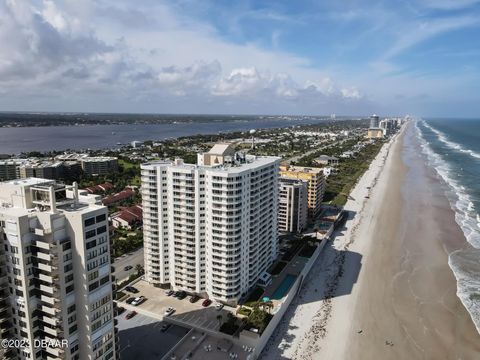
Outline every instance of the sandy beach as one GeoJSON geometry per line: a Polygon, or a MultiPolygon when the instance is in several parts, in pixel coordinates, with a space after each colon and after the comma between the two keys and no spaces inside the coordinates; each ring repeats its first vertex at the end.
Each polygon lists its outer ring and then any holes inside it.
{"type": "Polygon", "coordinates": [[[352,192],[345,208],[351,212],[350,220],[335,234],[335,238],[318,259],[299,295],[291,305],[283,321],[262,355],[263,359],[480,359],[480,337],[469,315],[456,295],[456,282],[448,263],[448,253],[468,246],[445,196],[440,182],[432,170],[426,167],[411,123],[389,143],[385,145],[352,192]]]}

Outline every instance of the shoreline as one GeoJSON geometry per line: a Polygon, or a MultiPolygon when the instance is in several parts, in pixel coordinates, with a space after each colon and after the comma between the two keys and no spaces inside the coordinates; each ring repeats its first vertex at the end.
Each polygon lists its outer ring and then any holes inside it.
{"type": "MultiPolygon", "coordinates": [[[[364,209],[367,202],[365,197],[371,195],[377,184],[380,175],[393,145],[397,142],[405,127],[401,131],[382,147],[377,155],[371,163],[368,169],[360,178],[350,193],[349,198],[344,208],[349,212],[348,220],[344,227],[335,231],[331,241],[327,245],[315,263],[303,286],[287,311],[277,330],[272,336],[260,358],[265,359],[307,359],[316,358],[317,353],[321,350],[329,334],[333,315],[339,299],[351,298],[346,295],[354,291],[362,260],[362,254],[348,250],[354,240],[353,234],[355,234],[362,222],[364,209]],[[342,281],[346,276],[348,281],[342,281]]],[[[330,359],[328,356],[323,358],[330,359]]]]}
{"type": "MultiPolygon", "coordinates": [[[[462,231],[467,242],[463,242],[456,247],[450,248],[449,255],[449,266],[452,270],[457,282],[457,296],[459,297],[466,309],[470,314],[478,332],[480,335],[480,304],[478,301],[480,294],[480,264],[477,259],[480,259],[480,243],[474,239],[476,229],[467,224],[470,220],[468,212],[472,203],[470,195],[464,193],[461,185],[456,180],[449,177],[450,166],[441,156],[431,149],[430,144],[426,141],[417,121],[415,127],[428,168],[432,169],[434,174],[441,184],[442,189],[447,199],[454,214],[456,222],[462,231]]],[[[426,127],[439,136],[445,136],[422,121],[426,127]]],[[[476,214],[477,218],[477,227],[480,220],[480,215],[476,214]]]]}
{"type": "Polygon", "coordinates": [[[410,124],[396,158],[402,162],[401,179],[393,178],[394,184],[382,196],[391,195],[399,205],[389,207],[380,205],[378,222],[396,221],[396,226],[378,226],[372,240],[376,245],[371,247],[364,273],[364,280],[369,286],[361,286],[352,319],[352,324],[366,329],[363,337],[350,331],[347,345],[350,350],[359,354],[358,359],[367,359],[380,355],[386,359],[477,359],[480,354],[480,338],[469,314],[457,296],[457,282],[449,265],[449,254],[466,247],[468,243],[461,229],[455,221],[455,215],[444,192],[444,185],[433,169],[426,164],[418,139],[413,132],[413,124],[410,124]],[[381,273],[375,274],[376,267],[381,267],[381,273]],[[380,346],[383,342],[391,346],[380,346]]]}
{"type": "Polygon", "coordinates": [[[428,169],[411,132],[412,124],[408,124],[379,154],[354,188],[345,209],[361,213],[347,223],[335,237],[330,248],[319,258],[310,278],[285,316],[284,322],[269,344],[261,359],[347,359],[355,352],[355,359],[476,359],[480,353],[480,338],[469,314],[457,296],[457,283],[447,259],[453,250],[465,247],[466,240],[455,220],[455,215],[441,188],[442,184],[432,169],[428,169]],[[373,184],[371,198],[365,202],[362,195],[369,183],[373,184]],[[326,295],[318,297],[318,289],[326,295]],[[378,170],[379,177],[373,175],[378,170]]]}

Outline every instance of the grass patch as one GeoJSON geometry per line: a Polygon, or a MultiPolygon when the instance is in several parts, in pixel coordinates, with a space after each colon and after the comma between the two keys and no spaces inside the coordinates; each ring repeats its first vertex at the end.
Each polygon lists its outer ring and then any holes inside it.
{"type": "Polygon", "coordinates": [[[244,307],[242,307],[238,310],[238,314],[244,315],[245,316],[249,316],[252,312],[252,310],[244,307]]]}
{"type": "Polygon", "coordinates": [[[139,164],[132,163],[127,161],[123,159],[118,159],[118,163],[123,169],[127,170],[133,168],[139,168],[139,164]]]}

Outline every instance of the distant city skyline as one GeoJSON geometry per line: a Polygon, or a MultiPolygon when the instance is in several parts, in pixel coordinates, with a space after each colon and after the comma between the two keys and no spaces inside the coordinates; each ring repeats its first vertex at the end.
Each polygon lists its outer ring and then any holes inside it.
{"type": "Polygon", "coordinates": [[[175,2],[143,0],[139,1],[26,1],[0,0],[0,111],[109,112],[147,113],[250,114],[367,115],[371,113],[447,117],[474,117],[480,115],[480,91],[479,46],[473,41],[480,36],[480,0],[428,0],[404,1],[393,4],[389,1],[297,2],[279,1],[245,2],[184,0],[175,2]]]}

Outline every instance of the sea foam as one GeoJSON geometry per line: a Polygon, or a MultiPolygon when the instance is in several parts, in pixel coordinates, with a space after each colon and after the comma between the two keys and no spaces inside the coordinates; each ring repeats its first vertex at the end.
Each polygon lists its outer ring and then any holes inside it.
{"type": "MultiPolygon", "coordinates": [[[[480,228],[478,220],[478,215],[471,197],[464,186],[458,183],[451,175],[453,171],[451,167],[440,155],[433,151],[430,145],[425,139],[421,130],[416,121],[416,127],[424,154],[426,154],[428,161],[448,186],[450,190],[447,194],[450,204],[456,215],[456,221],[461,227],[469,243],[476,248],[480,250],[480,228]]],[[[422,120],[422,125],[431,130],[432,128],[422,120]]],[[[432,130],[439,138],[440,136],[436,132],[432,130]]]]}
{"type": "Polygon", "coordinates": [[[468,154],[473,157],[479,159],[480,159],[480,154],[470,149],[465,148],[459,144],[448,139],[448,138],[445,134],[429,125],[423,119],[421,124],[436,134],[439,140],[450,148],[457,151],[468,154]]]}
{"type": "MultiPolygon", "coordinates": [[[[449,187],[450,191],[446,194],[450,204],[455,213],[455,218],[462,230],[467,240],[473,247],[473,249],[456,251],[449,255],[449,265],[455,275],[457,282],[457,295],[469,313],[479,333],[480,333],[480,280],[478,276],[480,272],[480,263],[478,259],[480,258],[480,216],[476,211],[470,195],[466,192],[466,188],[458,183],[451,175],[453,170],[447,162],[438,154],[432,149],[419,126],[417,121],[415,125],[423,152],[427,157],[429,163],[449,187]]],[[[453,143],[449,142],[443,134],[429,126],[424,120],[421,124],[436,134],[439,140],[454,150],[459,150],[453,143]]]]}

